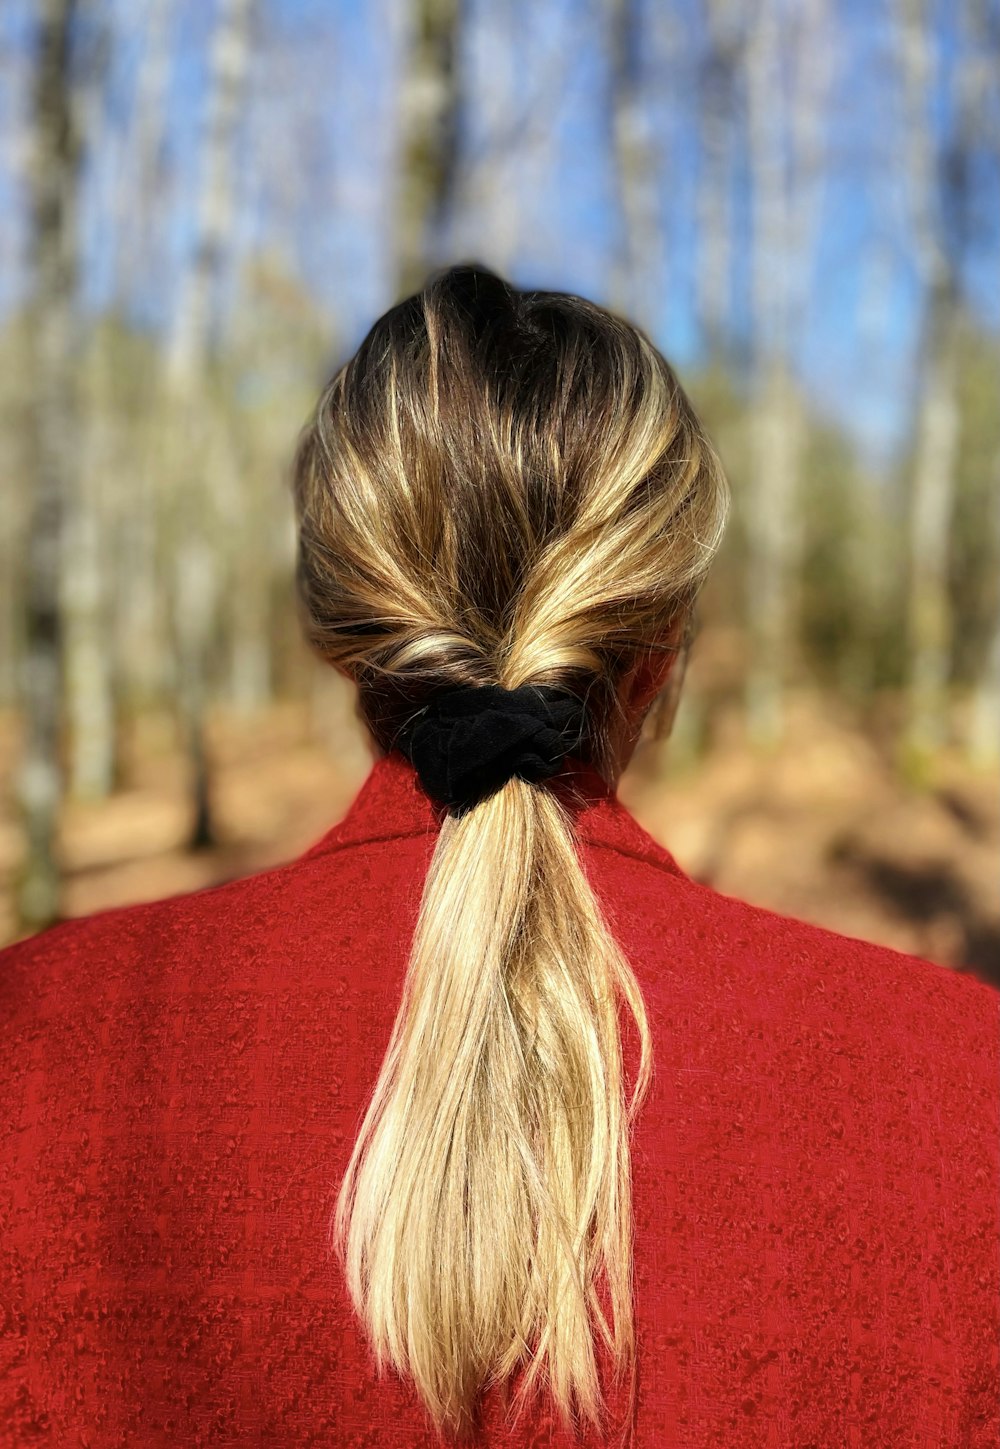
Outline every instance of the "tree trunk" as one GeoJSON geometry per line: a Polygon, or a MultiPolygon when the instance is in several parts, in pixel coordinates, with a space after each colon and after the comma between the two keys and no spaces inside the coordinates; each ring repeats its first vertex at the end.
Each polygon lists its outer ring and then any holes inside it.
{"type": "Polygon", "coordinates": [[[751,417],[750,488],[745,522],[748,547],[747,563],[748,625],[751,642],[751,660],[747,680],[747,715],[749,735],[754,743],[768,749],[780,740],[784,725],[784,693],[788,677],[793,637],[792,574],[798,551],[797,485],[803,438],[803,420],[793,380],[784,359],[775,356],[768,360],[751,417]]]}
{"type": "MultiPolygon", "coordinates": [[[[128,465],[121,459],[112,476],[115,492],[115,543],[112,573],[116,676],[115,695],[119,718],[162,695],[169,682],[163,624],[162,574],[159,566],[157,535],[161,511],[156,485],[159,478],[156,419],[157,390],[155,375],[138,400],[134,425],[118,424],[128,435],[128,465]]],[[[171,49],[169,26],[170,0],[147,0],[138,22],[143,36],[133,107],[133,139],[130,151],[131,164],[115,194],[118,233],[122,239],[119,253],[115,310],[124,323],[148,268],[167,265],[158,241],[163,225],[164,168],[162,163],[171,49]]]]}
{"type": "Polygon", "coordinates": [[[401,90],[399,123],[401,136],[398,223],[398,295],[407,296],[422,286],[430,269],[443,259],[441,249],[443,234],[454,197],[459,89],[457,46],[463,17],[462,0],[423,0],[408,9],[404,72],[401,90]]]}
{"type": "MultiPolygon", "coordinates": [[[[61,580],[61,605],[64,624],[64,684],[66,695],[68,775],[68,793],[78,798],[104,799],[114,787],[116,769],[113,650],[107,594],[111,571],[109,502],[116,426],[106,328],[95,335],[96,347],[87,347],[78,370],[89,386],[79,417],[80,449],[72,487],[67,497],[66,538],[61,580]]],[[[83,81],[73,102],[79,109],[79,132],[86,137],[90,156],[99,156],[115,141],[105,122],[110,37],[107,16],[98,17],[95,6],[91,14],[83,81]]]]}
{"type": "Polygon", "coordinates": [[[909,651],[907,743],[919,759],[925,759],[946,742],[948,715],[947,705],[952,636],[951,606],[948,575],[950,537],[959,436],[956,318],[954,301],[947,286],[935,288],[928,303],[922,394],[910,498],[908,619],[909,651]]]}
{"type": "Polygon", "coordinates": [[[939,194],[931,127],[932,94],[935,87],[933,44],[924,0],[899,0],[898,21],[906,122],[906,146],[902,157],[909,194],[909,212],[917,271],[925,291],[925,314],[919,382],[916,443],[910,480],[907,618],[907,715],[903,738],[912,759],[920,763],[943,743],[947,728],[947,687],[951,632],[947,569],[958,437],[955,306],[955,276],[936,218],[939,194]]]}
{"type": "Polygon", "coordinates": [[[751,650],[746,689],[748,734],[755,743],[769,749],[781,741],[784,725],[784,696],[798,634],[802,512],[800,476],[806,421],[792,370],[793,341],[803,316],[807,272],[821,207],[820,142],[834,37],[823,33],[827,18],[825,0],[814,0],[797,13],[795,84],[788,109],[783,102],[780,58],[785,44],[777,0],[764,0],[747,47],[749,143],[753,199],[753,283],[756,399],[752,404],[750,485],[747,491],[747,625],[751,650]],[[788,176],[786,149],[796,169],[788,176]]]}
{"type": "MultiPolygon", "coordinates": [[[[1000,587],[994,580],[994,606],[992,630],[981,673],[974,689],[967,746],[970,759],[976,768],[991,769],[1000,763],[1000,587]]],[[[1000,451],[995,456],[992,471],[991,514],[984,524],[992,529],[995,560],[1000,560],[1000,451]]]]}
{"type": "Polygon", "coordinates": [[[76,270],[75,229],[79,141],[71,88],[70,39],[77,6],[73,0],[41,0],[34,100],[34,143],[29,175],[36,274],[35,318],[32,365],[35,385],[32,425],[35,458],[34,500],[27,542],[24,744],[18,791],[26,837],[26,853],[17,884],[17,906],[21,926],[36,930],[58,918],[59,880],[55,834],[63,781],[60,741],[63,702],[60,588],[66,507],[74,485],[77,415],[75,380],[79,345],[75,313],[76,270]]]}
{"type": "Polygon", "coordinates": [[[147,0],[139,12],[142,37],[141,63],[138,67],[133,108],[133,134],[130,166],[115,194],[117,232],[122,239],[119,254],[116,295],[119,308],[124,311],[135,298],[135,294],[157,253],[158,232],[162,227],[163,148],[165,137],[171,49],[170,22],[171,0],[147,0]]]}
{"type": "Polygon", "coordinates": [[[508,276],[514,264],[523,220],[521,198],[531,193],[547,148],[553,144],[553,114],[563,78],[555,64],[549,72],[545,93],[524,105],[525,73],[532,77],[535,55],[519,55],[516,40],[527,24],[524,0],[514,5],[491,5],[485,0],[463,0],[455,53],[462,56],[458,85],[467,88],[471,100],[453,159],[453,189],[455,201],[446,235],[450,256],[477,256],[508,276]],[[459,45],[466,26],[471,33],[471,43],[459,45]]]}
{"type": "Polygon", "coordinates": [[[230,522],[236,544],[232,565],[229,616],[229,698],[240,715],[250,716],[267,706],[272,696],[271,614],[273,540],[275,524],[271,479],[250,447],[244,448],[234,428],[225,436],[224,459],[219,463],[230,471],[232,488],[238,497],[238,507],[230,522]]]}
{"type": "MultiPolygon", "coordinates": [[[[62,589],[62,603],[65,626],[65,672],[67,704],[69,771],[69,793],[78,798],[97,799],[106,797],[115,786],[117,753],[113,688],[113,654],[107,588],[113,570],[108,540],[112,522],[108,503],[109,483],[113,470],[114,399],[107,387],[110,378],[103,376],[82,425],[85,446],[67,522],[67,542],[62,589]]],[[[99,357],[94,365],[106,375],[109,362],[99,357]]],[[[97,345],[101,354],[107,351],[108,338],[102,334],[97,345]]]]}
{"type": "Polygon", "coordinates": [[[209,66],[207,113],[202,144],[200,181],[196,209],[196,234],[190,263],[182,280],[168,352],[167,373],[177,393],[183,396],[195,395],[201,384],[208,356],[213,349],[214,294],[230,242],[232,229],[233,159],[234,140],[245,92],[249,61],[254,0],[219,0],[209,66]]]}
{"type": "Polygon", "coordinates": [[[179,719],[190,764],[194,811],[191,844],[194,849],[212,845],[215,833],[205,732],[209,658],[222,588],[214,481],[211,477],[208,366],[216,342],[213,333],[215,293],[232,231],[233,151],[249,62],[253,0],[220,0],[209,68],[207,115],[203,144],[193,255],[182,281],[166,363],[171,464],[168,470],[173,502],[171,537],[175,567],[169,585],[177,663],[179,719]]]}
{"type": "Polygon", "coordinates": [[[898,0],[904,89],[908,115],[906,161],[917,267],[926,295],[919,416],[910,497],[908,704],[905,741],[911,762],[919,769],[948,738],[950,677],[954,628],[948,566],[957,478],[961,421],[959,395],[958,354],[963,252],[974,223],[970,198],[970,159],[981,143],[988,87],[995,74],[995,53],[983,4],[968,0],[959,8],[959,44],[955,88],[955,119],[943,156],[934,154],[937,75],[925,0],[898,0]]]}
{"type": "Polygon", "coordinates": [[[723,355],[732,324],[731,305],[733,202],[732,154],[736,99],[736,79],[745,45],[742,19],[726,0],[707,0],[704,17],[708,32],[708,54],[703,67],[701,89],[701,124],[702,166],[697,195],[698,213],[698,314],[710,358],[723,355]]]}
{"type": "Polygon", "coordinates": [[[793,503],[796,458],[792,450],[786,407],[791,392],[785,350],[788,345],[787,293],[784,286],[789,234],[787,183],[784,175],[779,22],[776,0],[763,0],[748,46],[748,137],[752,192],[753,235],[752,276],[756,396],[751,409],[750,463],[745,520],[747,547],[747,622],[749,653],[746,693],[748,734],[755,743],[769,748],[779,741],[783,726],[783,696],[789,640],[786,594],[788,572],[789,510],[793,503]]]}
{"type": "Polygon", "coordinates": [[[645,48],[649,43],[642,21],[642,8],[637,0],[609,0],[607,23],[610,32],[612,120],[620,218],[617,245],[613,252],[609,293],[611,306],[629,316],[636,317],[652,285],[659,290],[664,286],[663,252],[657,208],[657,155],[643,85],[645,48]]]}

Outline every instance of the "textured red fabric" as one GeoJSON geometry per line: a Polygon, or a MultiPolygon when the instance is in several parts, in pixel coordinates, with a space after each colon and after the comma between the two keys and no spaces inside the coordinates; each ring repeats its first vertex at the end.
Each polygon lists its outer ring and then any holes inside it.
{"type": "MultiPolygon", "coordinates": [[[[436,1443],[413,1389],[393,1375],[378,1379],[326,1239],[335,1195],[389,1037],[438,816],[399,755],[379,760],[343,821],[291,864],[219,887],[61,924],[0,954],[0,1445],[105,1446],[430,1446],[436,1443]]],[[[835,1449],[994,1449],[1000,1439],[999,993],[973,977],[752,907],[693,882],[586,767],[573,767],[581,859],[644,989],[655,1047],[655,1077],[633,1139],[639,1385],[634,1442],[643,1449],[754,1446],[835,1449]]],[[[485,1445],[568,1445],[548,1411],[508,1434],[494,1389],[484,1403],[485,1445]]],[[[636,1033],[623,1007],[626,1057],[634,1080],[636,1033]]]]}

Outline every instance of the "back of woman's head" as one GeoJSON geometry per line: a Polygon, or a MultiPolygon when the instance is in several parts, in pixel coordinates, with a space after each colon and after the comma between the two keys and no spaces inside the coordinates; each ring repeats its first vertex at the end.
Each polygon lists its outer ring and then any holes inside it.
{"type": "MultiPolygon", "coordinates": [[[[639,329],[575,295],[516,290],[485,268],[461,265],[435,275],[422,292],[387,311],[327,386],[299,443],[293,479],[300,534],[298,585],[306,634],[320,653],[357,682],[362,713],[381,748],[392,750],[408,720],[440,692],[477,684],[558,686],[586,702],[586,734],[576,753],[611,780],[628,703],[624,687],[637,664],[675,646],[721,538],[730,499],[722,468],[670,366],[639,329]]],[[[458,1435],[472,1424],[479,1392],[527,1363],[521,1396],[546,1382],[564,1416],[603,1424],[593,1333],[599,1331],[619,1372],[634,1369],[629,1129],[649,1085],[653,1058],[641,990],[608,927],[576,853],[572,814],[554,791],[515,776],[470,810],[444,816],[424,888],[402,999],[382,1068],[342,1185],[333,1227],[350,1291],[381,1368],[387,1360],[412,1379],[438,1428],[458,1435]],[[626,1103],[618,999],[633,1012],[642,1045],[634,1092],[626,1103]],[[603,1272],[613,1317],[609,1325],[595,1291],[603,1272]]]]}

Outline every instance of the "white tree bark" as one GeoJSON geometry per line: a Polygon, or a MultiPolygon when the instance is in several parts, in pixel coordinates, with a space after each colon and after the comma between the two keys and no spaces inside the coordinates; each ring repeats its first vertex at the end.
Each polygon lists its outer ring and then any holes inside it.
{"type": "Polygon", "coordinates": [[[465,69],[461,78],[475,102],[469,112],[476,125],[464,128],[455,160],[455,204],[448,238],[451,257],[472,256],[509,275],[523,231],[524,214],[520,199],[537,194],[545,183],[555,135],[555,119],[574,59],[571,43],[573,32],[565,20],[550,26],[546,52],[524,43],[524,33],[532,24],[531,0],[517,0],[516,4],[492,5],[486,0],[464,0],[462,58],[465,69]]]}
{"type": "Polygon", "coordinates": [[[700,123],[702,150],[702,167],[698,190],[698,267],[696,279],[699,319],[707,341],[710,357],[719,355],[731,327],[731,285],[733,242],[733,180],[732,169],[737,77],[744,62],[746,41],[744,16],[726,0],[706,0],[705,21],[708,33],[708,52],[702,75],[700,123]]]}
{"type": "Polygon", "coordinates": [[[751,654],[746,685],[748,735],[755,743],[770,748],[782,738],[785,690],[791,672],[798,617],[798,568],[801,550],[800,464],[806,426],[791,368],[793,341],[802,319],[808,273],[822,200],[820,153],[827,93],[835,49],[825,0],[810,0],[798,10],[794,45],[795,79],[787,104],[784,98],[780,60],[789,42],[781,27],[782,10],[776,0],[763,0],[747,48],[749,144],[753,195],[753,286],[756,396],[751,413],[750,483],[746,500],[747,568],[747,621],[751,654]],[[790,177],[785,158],[789,151],[795,168],[790,177]]]}
{"type": "Polygon", "coordinates": [[[662,159],[652,131],[647,94],[644,85],[644,53],[656,39],[646,31],[641,5],[635,0],[608,0],[607,14],[612,72],[612,125],[620,217],[619,243],[613,253],[609,294],[612,307],[633,318],[639,318],[651,285],[661,290],[665,283],[665,262],[658,211],[658,188],[662,159]]]}
{"type": "Polygon", "coordinates": [[[105,397],[80,421],[84,437],[82,465],[78,471],[76,494],[67,513],[67,543],[62,580],[62,606],[65,623],[65,681],[68,724],[68,793],[76,798],[99,799],[111,793],[116,780],[116,737],[113,692],[113,641],[107,588],[112,567],[110,540],[111,515],[108,500],[108,483],[113,445],[110,434],[115,425],[111,400],[105,397]]]}
{"type": "MultiPolygon", "coordinates": [[[[14,707],[20,699],[22,667],[22,618],[24,599],[23,569],[32,489],[9,486],[0,489],[0,705],[14,707]]],[[[28,430],[15,421],[28,417],[32,396],[31,380],[24,366],[25,349],[31,324],[27,315],[18,323],[9,320],[0,343],[0,386],[2,390],[3,423],[0,438],[0,468],[5,478],[31,477],[32,467],[28,430]]],[[[28,71],[20,57],[10,49],[0,53],[0,83],[7,96],[7,122],[0,130],[0,171],[9,183],[28,193],[35,135],[34,118],[27,100],[28,71]]],[[[22,284],[23,256],[22,218],[17,209],[9,206],[0,220],[0,274],[18,285],[22,284]]]]}
{"type": "Polygon", "coordinates": [[[399,103],[398,256],[399,295],[406,296],[422,286],[431,267],[444,260],[437,250],[453,200],[457,154],[457,113],[459,97],[459,42],[466,9],[461,0],[419,0],[399,15],[404,61],[399,103]]]}
{"type": "MultiPolygon", "coordinates": [[[[116,779],[116,736],[113,692],[114,652],[109,603],[109,584],[113,571],[111,541],[111,491],[117,426],[107,353],[107,332],[96,336],[96,350],[89,347],[82,364],[90,376],[86,404],[79,413],[80,457],[67,507],[66,547],[61,579],[68,737],[68,793],[74,797],[96,799],[109,795],[116,779]]],[[[91,6],[91,47],[78,96],[79,130],[92,157],[115,149],[117,139],[112,133],[105,101],[109,36],[106,19],[91,6]]]]}
{"type": "Polygon", "coordinates": [[[207,111],[200,160],[200,178],[196,207],[196,236],[190,263],[181,282],[168,349],[167,374],[176,392],[184,397],[198,391],[211,343],[213,294],[231,237],[233,217],[233,145],[245,93],[249,61],[254,0],[219,0],[209,68],[207,111]]]}
{"type": "MultiPolygon", "coordinates": [[[[917,265],[926,298],[916,443],[911,484],[909,546],[909,625],[907,745],[917,757],[927,756],[947,740],[949,733],[949,687],[954,625],[948,566],[960,442],[959,347],[963,250],[970,224],[967,165],[972,150],[984,142],[992,113],[986,99],[996,75],[997,49],[981,0],[964,0],[959,9],[959,46],[955,69],[955,117],[945,156],[934,151],[934,97],[939,56],[934,49],[925,0],[900,0],[904,93],[907,107],[906,152],[909,211],[917,265]]],[[[995,153],[1000,149],[995,121],[989,139],[995,153]]]]}
{"type": "Polygon", "coordinates": [[[54,836],[64,777],[59,742],[63,711],[61,579],[67,503],[75,486],[77,406],[75,386],[79,342],[75,307],[76,267],[75,229],[78,164],[77,114],[71,96],[70,38],[77,7],[72,0],[39,0],[33,144],[29,165],[35,281],[32,369],[34,381],[33,435],[35,452],[34,498],[27,539],[26,603],[24,674],[24,747],[16,785],[26,836],[26,853],[17,884],[17,908],[22,925],[39,929],[56,918],[59,908],[59,875],[54,836]]]}
{"type": "MultiPolygon", "coordinates": [[[[994,585],[996,604],[991,636],[985,657],[982,671],[973,693],[967,748],[971,762],[978,768],[991,769],[1000,764],[1000,587],[994,585]]],[[[992,473],[991,514],[983,523],[991,529],[994,547],[994,558],[1000,561],[1000,451],[995,455],[992,473]]]]}
{"type": "Polygon", "coordinates": [[[908,746],[918,756],[928,756],[944,742],[947,732],[947,693],[952,627],[947,571],[959,434],[959,409],[957,391],[956,279],[953,262],[943,241],[939,216],[943,199],[938,183],[931,111],[938,59],[934,32],[924,0],[899,0],[897,15],[906,119],[904,161],[913,254],[926,301],[918,389],[918,416],[913,468],[910,481],[908,557],[908,708],[905,735],[908,746]]]}
{"type": "Polygon", "coordinates": [[[228,480],[212,477],[206,367],[215,341],[213,330],[215,293],[232,234],[234,145],[249,65],[253,0],[220,0],[210,56],[207,109],[196,210],[196,233],[190,263],[182,278],[166,358],[169,465],[173,504],[168,541],[173,550],[173,570],[169,585],[177,665],[178,708],[191,768],[194,803],[193,846],[202,847],[214,839],[207,755],[204,736],[210,646],[215,633],[222,590],[222,548],[218,525],[225,512],[217,492],[228,480]]]}
{"type": "Polygon", "coordinates": [[[157,234],[163,223],[161,193],[163,179],[162,156],[165,137],[171,50],[170,22],[171,0],[148,0],[140,9],[136,27],[142,35],[141,63],[138,67],[133,104],[128,164],[122,167],[122,183],[112,196],[116,214],[116,230],[120,240],[117,274],[117,300],[120,306],[130,304],[155,255],[157,234]]]}
{"type": "MultiPolygon", "coordinates": [[[[995,104],[991,109],[982,102],[1000,70],[1000,28],[995,24],[989,28],[984,0],[970,0],[969,36],[962,87],[964,120],[967,133],[975,126],[983,129],[979,139],[989,147],[995,164],[1000,164],[1000,125],[995,104]]],[[[994,612],[992,630],[981,673],[973,693],[967,749],[972,763],[981,768],[994,769],[1000,761],[1000,587],[994,578],[994,612]]],[[[1000,571],[1000,451],[996,451],[992,462],[990,498],[993,505],[984,523],[992,531],[994,567],[1000,571]]]]}
{"type": "MultiPolygon", "coordinates": [[[[115,551],[112,575],[115,654],[118,668],[117,699],[120,708],[157,697],[168,684],[156,528],[162,512],[156,486],[160,474],[149,415],[156,403],[155,386],[146,389],[137,409],[139,427],[131,433],[126,456],[122,448],[112,475],[115,489],[115,551]]],[[[117,275],[117,310],[124,315],[151,267],[166,264],[157,236],[163,231],[164,178],[162,161],[171,52],[169,26],[171,0],[148,0],[141,10],[142,56],[137,75],[128,165],[122,168],[122,183],[115,194],[116,230],[121,239],[117,275]]]]}

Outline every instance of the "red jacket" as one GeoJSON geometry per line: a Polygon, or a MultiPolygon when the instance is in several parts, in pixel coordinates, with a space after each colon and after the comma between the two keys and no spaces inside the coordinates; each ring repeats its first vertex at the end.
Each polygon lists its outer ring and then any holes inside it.
{"type": "MultiPolygon", "coordinates": [[[[393,1375],[378,1380],[326,1238],[335,1195],[389,1038],[438,816],[398,754],[376,763],[345,819],[292,863],[220,887],[67,922],[0,952],[0,1446],[247,1446],[411,1449],[436,1444],[413,1388],[393,1375]]],[[[655,1074],[632,1144],[639,1383],[635,1443],[641,1449],[808,1449],[997,1448],[1000,1318],[1000,993],[973,977],[753,907],[691,881],[588,768],[574,767],[589,794],[577,817],[582,861],[643,987],[655,1046],[655,1074]]],[[[492,1389],[484,1402],[485,1445],[568,1445],[546,1412],[507,1435],[492,1389]]],[[[623,1006],[626,1066],[635,1061],[636,1032],[623,1006]]]]}

